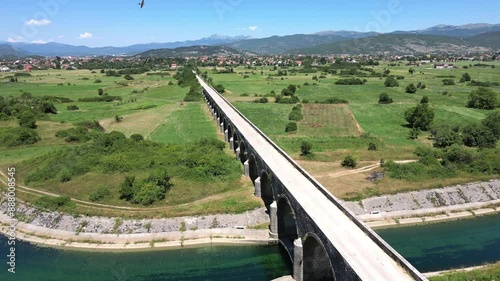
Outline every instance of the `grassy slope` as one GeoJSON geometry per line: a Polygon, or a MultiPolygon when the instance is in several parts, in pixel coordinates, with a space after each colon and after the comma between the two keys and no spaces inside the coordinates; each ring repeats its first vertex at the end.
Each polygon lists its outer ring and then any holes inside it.
{"type": "MultiPolygon", "coordinates": [[[[103,77],[101,73],[93,74],[89,70],[68,71],[32,71],[32,77],[22,77],[19,83],[3,83],[0,88],[0,96],[20,95],[22,90],[37,96],[52,95],[72,98],[75,102],[64,104],[56,104],[59,114],[50,116],[50,121],[38,121],[38,131],[43,139],[35,145],[15,148],[0,148],[0,168],[5,168],[61,148],[69,145],[55,136],[56,131],[73,127],[72,123],[87,120],[99,120],[107,131],[117,130],[129,135],[139,133],[156,141],[167,143],[188,143],[196,140],[203,136],[216,137],[216,129],[202,103],[189,103],[182,105],[182,100],[189,89],[167,84],[174,79],[170,76],[162,78],[158,76],[134,75],[135,80],[127,82],[128,86],[117,85],[115,81],[126,81],[121,77],[103,77]],[[78,102],[79,98],[97,96],[98,88],[102,88],[110,95],[122,96],[123,102],[102,102],[92,103],[78,102]],[[81,110],[71,112],[65,108],[70,104],[76,104],[81,110]],[[117,123],[113,120],[115,115],[123,116],[123,122],[117,123]],[[140,91],[147,87],[144,93],[132,94],[133,90],[140,91]],[[143,110],[149,104],[157,107],[143,110]],[[102,83],[94,83],[95,79],[101,79],[102,83]],[[84,76],[90,80],[81,80],[84,76]],[[138,99],[134,103],[131,99],[138,99]]],[[[260,202],[254,198],[246,195],[250,189],[241,180],[217,181],[209,184],[173,178],[175,186],[170,192],[167,200],[157,205],[166,207],[163,212],[143,213],[136,216],[156,216],[160,214],[170,216],[224,212],[240,212],[260,206],[260,202]],[[205,200],[195,208],[189,203],[205,200]]],[[[112,196],[98,203],[117,205],[133,206],[128,203],[118,199],[118,186],[123,179],[123,175],[118,173],[108,174],[93,173],[77,177],[66,183],[55,181],[34,185],[38,189],[65,195],[88,201],[88,195],[101,186],[106,186],[111,192],[112,196]]],[[[76,212],[100,215],[124,215],[106,210],[97,210],[77,207],[76,212]]],[[[17,121],[0,121],[0,127],[17,127],[17,121]]],[[[18,198],[26,200],[36,200],[32,195],[20,193],[18,198]]],[[[21,183],[26,171],[17,171],[21,183]]],[[[0,79],[7,74],[0,74],[0,79]]]]}

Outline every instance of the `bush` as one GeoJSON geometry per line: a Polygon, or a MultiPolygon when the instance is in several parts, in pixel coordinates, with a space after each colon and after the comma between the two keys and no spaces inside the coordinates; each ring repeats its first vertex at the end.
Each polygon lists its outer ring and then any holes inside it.
{"type": "Polygon", "coordinates": [[[494,91],[490,89],[482,87],[481,87],[476,90],[471,92],[471,93],[468,98],[469,99],[467,105],[467,107],[471,108],[482,109],[492,110],[493,109],[497,106],[497,93],[494,91]]]}
{"type": "Polygon", "coordinates": [[[25,145],[29,145],[33,144],[37,142],[41,139],[37,132],[32,129],[22,127],[20,128],[0,128],[0,146],[12,147],[17,146],[25,145]]]}
{"type": "Polygon", "coordinates": [[[307,156],[312,154],[311,150],[312,148],[312,144],[306,141],[303,141],[301,144],[301,155],[303,156],[307,156]]]}
{"type": "Polygon", "coordinates": [[[353,156],[349,155],[342,161],[341,165],[344,167],[356,168],[357,162],[355,158],[353,156]]]}
{"type": "Polygon", "coordinates": [[[384,84],[387,87],[397,87],[399,86],[399,82],[397,80],[394,76],[390,76],[386,78],[384,84]]]}
{"type": "Polygon", "coordinates": [[[453,130],[449,125],[445,124],[441,124],[441,125],[433,127],[431,130],[431,136],[433,137],[434,141],[434,146],[437,147],[442,148],[454,145],[455,144],[460,144],[461,140],[459,135],[458,132],[453,130]]]}
{"type": "Polygon", "coordinates": [[[93,82],[96,83],[102,83],[102,80],[98,79],[97,79],[93,82]]]}
{"type": "Polygon", "coordinates": [[[482,124],[487,128],[490,130],[497,140],[500,139],[500,109],[498,109],[490,113],[482,120],[482,124]]]}
{"type": "Polygon", "coordinates": [[[336,85],[362,85],[366,82],[358,78],[348,78],[346,79],[340,79],[335,82],[336,85]]]}
{"type": "Polygon", "coordinates": [[[389,96],[390,95],[384,92],[380,94],[378,103],[381,104],[389,104],[393,103],[393,99],[389,96]]]}
{"type": "Polygon", "coordinates": [[[93,202],[100,201],[110,196],[111,194],[111,193],[108,188],[104,186],[101,186],[96,189],[96,190],[91,193],[90,192],[89,198],[88,196],[89,201],[93,202]]]}
{"type": "Polygon", "coordinates": [[[429,129],[432,122],[434,118],[434,112],[429,106],[429,105],[424,103],[412,108],[408,109],[405,113],[405,118],[411,127],[421,130],[426,131],[429,129]]]}
{"type": "Polygon", "coordinates": [[[25,128],[36,129],[37,127],[35,117],[33,113],[31,111],[27,110],[25,111],[23,111],[23,112],[19,118],[19,120],[18,122],[20,126],[25,128]]]}
{"type": "Polygon", "coordinates": [[[286,125],[285,132],[289,132],[288,133],[297,131],[297,123],[295,122],[291,122],[286,125]]]}
{"type": "Polygon", "coordinates": [[[133,141],[139,142],[144,140],[144,137],[140,134],[132,134],[130,137],[130,139],[135,140],[133,141]]]}
{"type": "Polygon", "coordinates": [[[67,105],[67,110],[70,111],[79,110],[79,107],[75,105],[69,105],[68,107],[67,105]]]}
{"type": "Polygon", "coordinates": [[[80,102],[111,102],[117,100],[121,101],[122,99],[122,97],[120,96],[116,96],[104,95],[102,96],[97,97],[93,97],[83,98],[79,99],[80,102]]]}
{"type": "Polygon", "coordinates": [[[268,103],[269,101],[267,97],[264,97],[254,100],[255,103],[268,103]]]}
{"type": "Polygon", "coordinates": [[[371,142],[370,142],[368,146],[368,150],[373,151],[377,150],[377,147],[375,143],[371,142]]]}
{"type": "Polygon", "coordinates": [[[299,121],[303,119],[303,117],[301,107],[297,106],[294,106],[292,110],[289,115],[289,120],[294,121],[299,121]]]}
{"type": "Polygon", "coordinates": [[[41,196],[33,203],[37,206],[43,209],[49,209],[47,210],[57,211],[65,207],[70,207],[74,206],[74,204],[69,196],[61,196],[57,197],[47,196],[41,196]]]}
{"type": "Polygon", "coordinates": [[[408,93],[412,94],[417,92],[417,87],[412,83],[410,84],[406,87],[406,93],[408,93]]]}
{"type": "Polygon", "coordinates": [[[225,87],[221,84],[217,84],[219,85],[214,86],[214,89],[221,94],[225,93],[225,87]]]}
{"type": "Polygon", "coordinates": [[[128,81],[133,80],[135,79],[130,75],[130,74],[126,74],[124,77],[125,80],[130,80],[128,81]]]}
{"type": "Polygon", "coordinates": [[[444,79],[442,80],[443,84],[444,85],[455,85],[455,81],[452,79],[444,79]]]}
{"type": "Polygon", "coordinates": [[[473,124],[464,127],[462,131],[462,138],[464,145],[471,147],[490,148],[494,148],[498,140],[495,136],[491,129],[481,124],[473,124]]]}
{"type": "Polygon", "coordinates": [[[471,77],[469,73],[464,73],[461,78],[460,81],[460,82],[464,83],[463,82],[471,81],[471,77]]]}

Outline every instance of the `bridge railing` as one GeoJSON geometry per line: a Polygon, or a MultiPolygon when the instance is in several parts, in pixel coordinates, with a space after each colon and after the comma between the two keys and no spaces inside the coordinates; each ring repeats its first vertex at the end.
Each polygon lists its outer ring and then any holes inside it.
{"type": "Polygon", "coordinates": [[[223,96],[211,86],[206,83],[202,78],[197,75],[200,80],[204,81],[206,85],[212,89],[222,99],[262,137],[280,153],[285,158],[292,164],[292,166],[311,182],[325,197],[337,207],[347,216],[373,241],[387,254],[405,269],[411,276],[417,280],[429,280],[425,277],[402,256],[396,251],[375,232],[362,221],[352,212],[338,199],[334,196],[311,175],[305,170],[292,158],[276,144],[235,107],[223,96]]]}

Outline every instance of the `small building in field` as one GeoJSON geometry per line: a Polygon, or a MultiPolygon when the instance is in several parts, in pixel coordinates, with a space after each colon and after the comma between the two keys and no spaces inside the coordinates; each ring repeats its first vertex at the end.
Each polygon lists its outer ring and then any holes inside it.
{"type": "Polygon", "coordinates": [[[454,64],[436,64],[435,63],[434,68],[439,69],[452,69],[454,68],[454,64]]]}
{"type": "Polygon", "coordinates": [[[26,64],[24,68],[24,71],[27,72],[31,72],[33,68],[33,66],[29,64],[26,64]]]}
{"type": "Polygon", "coordinates": [[[0,66],[0,72],[9,72],[12,70],[8,67],[4,66],[0,66]]]}

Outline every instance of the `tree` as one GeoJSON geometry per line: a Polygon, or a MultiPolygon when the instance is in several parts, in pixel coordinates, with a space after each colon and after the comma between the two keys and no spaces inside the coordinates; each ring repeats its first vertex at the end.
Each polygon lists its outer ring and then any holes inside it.
{"type": "Polygon", "coordinates": [[[471,77],[469,73],[465,73],[463,74],[462,75],[462,76],[460,80],[460,82],[464,82],[471,81],[471,77]]]}
{"type": "Polygon", "coordinates": [[[387,87],[397,87],[399,86],[399,82],[397,80],[394,76],[390,76],[386,78],[384,84],[387,87]]]}
{"type": "Polygon", "coordinates": [[[296,92],[297,88],[296,85],[290,84],[288,87],[283,89],[281,93],[282,95],[287,96],[293,96],[296,92]]]}
{"type": "Polygon", "coordinates": [[[434,117],[434,111],[430,108],[428,104],[420,104],[415,107],[408,109],[405,113],[405,118],[412,128],[416,128],[420,130],[426,131],[429,129],[434,117]]]}
{"type": "Polygon", "coordinates": [[[482,120],[482,124],[491,131],[494,136],[498,141],[500,138],[500,109],[498,109],[490,113],[482,120]]]}
{"type": "Polygon", "coordinates": [[[384,92],[379,95],[379,99],[378,103],[381,104],[389,104],[393,103],[393,99],[389,96],[390,95],[384,92]]]}
{"type": "Polygon", "coordinates": [[[463,128],[462,133],[462,137],[463,143],[467,146],[471,147],[490,148],[494,148],[498,139],[497,139],[489,128],[483,125],[479,124],[473,124],[467,126],[463,128]]]}
{"type": "Polygon", "coordinates": [[[101,96],[104,94],[104,90],[101,88],[99,88],[98,91],[98,95],[101,96]]]}
{"type": "Polygon", "coordinates": [[[225,91],[225,87],[221,84],[217,84],[219,85],[214,86],[214,89],[221,94],[223,94],[225,91]]]}
{"type": "Polygon", "coordinates": [[[459,144],[461,140],[459,135],[457,131],[453,130],[449,125],[445,124],[441,124],[441,125],[435,127],[431,129],[431,134],[434,139],[434,146],[437,147],[442,148],[450,146],[454,144],[459,144]]]}
{"type": "Polygon", "coordinates": [[[303,141],[301,145],[301,154],[302,156],[306,156],[312,154],[311,149],[312,149],[312,145],[308,142],[307,141],[303,141]]]}
{"type": "Polygon", "coordinates": [[[26,128],[35,129],[37,128],[36,121],[34,114],[30,111],[26,110],[21,114],[18,121],[20,126],[26,128]]]}
{"type": "Polygon", "coordinates": [[[370,142],[368,146],[368,150],[373,151],[377,150],[377,145],[375,143],[371,142],[370,142]]]}
{"type": "Polygon", "coordinates": [[[417,87],[412,83],[410,84],[406,87],[406,93],[410,93],[412,94],[417,92],[417,87]]]}
{"type": "Polygon", "coordinates": [[[353,156],[349,155],[342,161],[341,165],[344,167],[356,168],[357,163],[356,159],[353,156]]]}
{"type": "Polygon", "coordinates": [[[144,137],[140,134],[132,134],[130,137],[130,139],[134,140],[135,142],[139,142],[144,140],[144,137]]]}
{"type": "Polygon", "coordinates": [[[297,131],[297,123],[295,122],[291,122],[286,125],[285,132],[293,132],[297,131]]]}
{"type": "Polygon", "coordinates": [[[427,96],[423,96],[420,102],[420,104],[425,104],[429,103],[429,98],[427,96]]]}
{"type": "Polygon", "coordinates": [[[448,86],[451,85],[455,85],[455,81],[452,79],[444,79],[442,80],[443,84],[444,85],[448,86]]]}
{"type": "Polygon", "coordinates": [[[468,98],[469,99],[467,105],[467,107],[471,108],[482,109],[492,110],[493,109],[497,106],[497,93],[494,91],[490,89],[483,87],[481,87],[476,90],[471,92],[471,93],[468,98]]]}
{"type": "Polygon", "coordinates": [[[415,69],[414,68],[410,68],[408,72],[411,74],[414,74],[415,73],[415,69]]]}
{"type": "Polygon", "coordinates": [[[120,185],[119,193],[120,195],[120,199],[124,199],[128,201],[130,201],[134,196],[136,192],[136,188],[134,186],[135,181],[135,177],[133,176],[125,176],[124,182],[120,185]]]}

